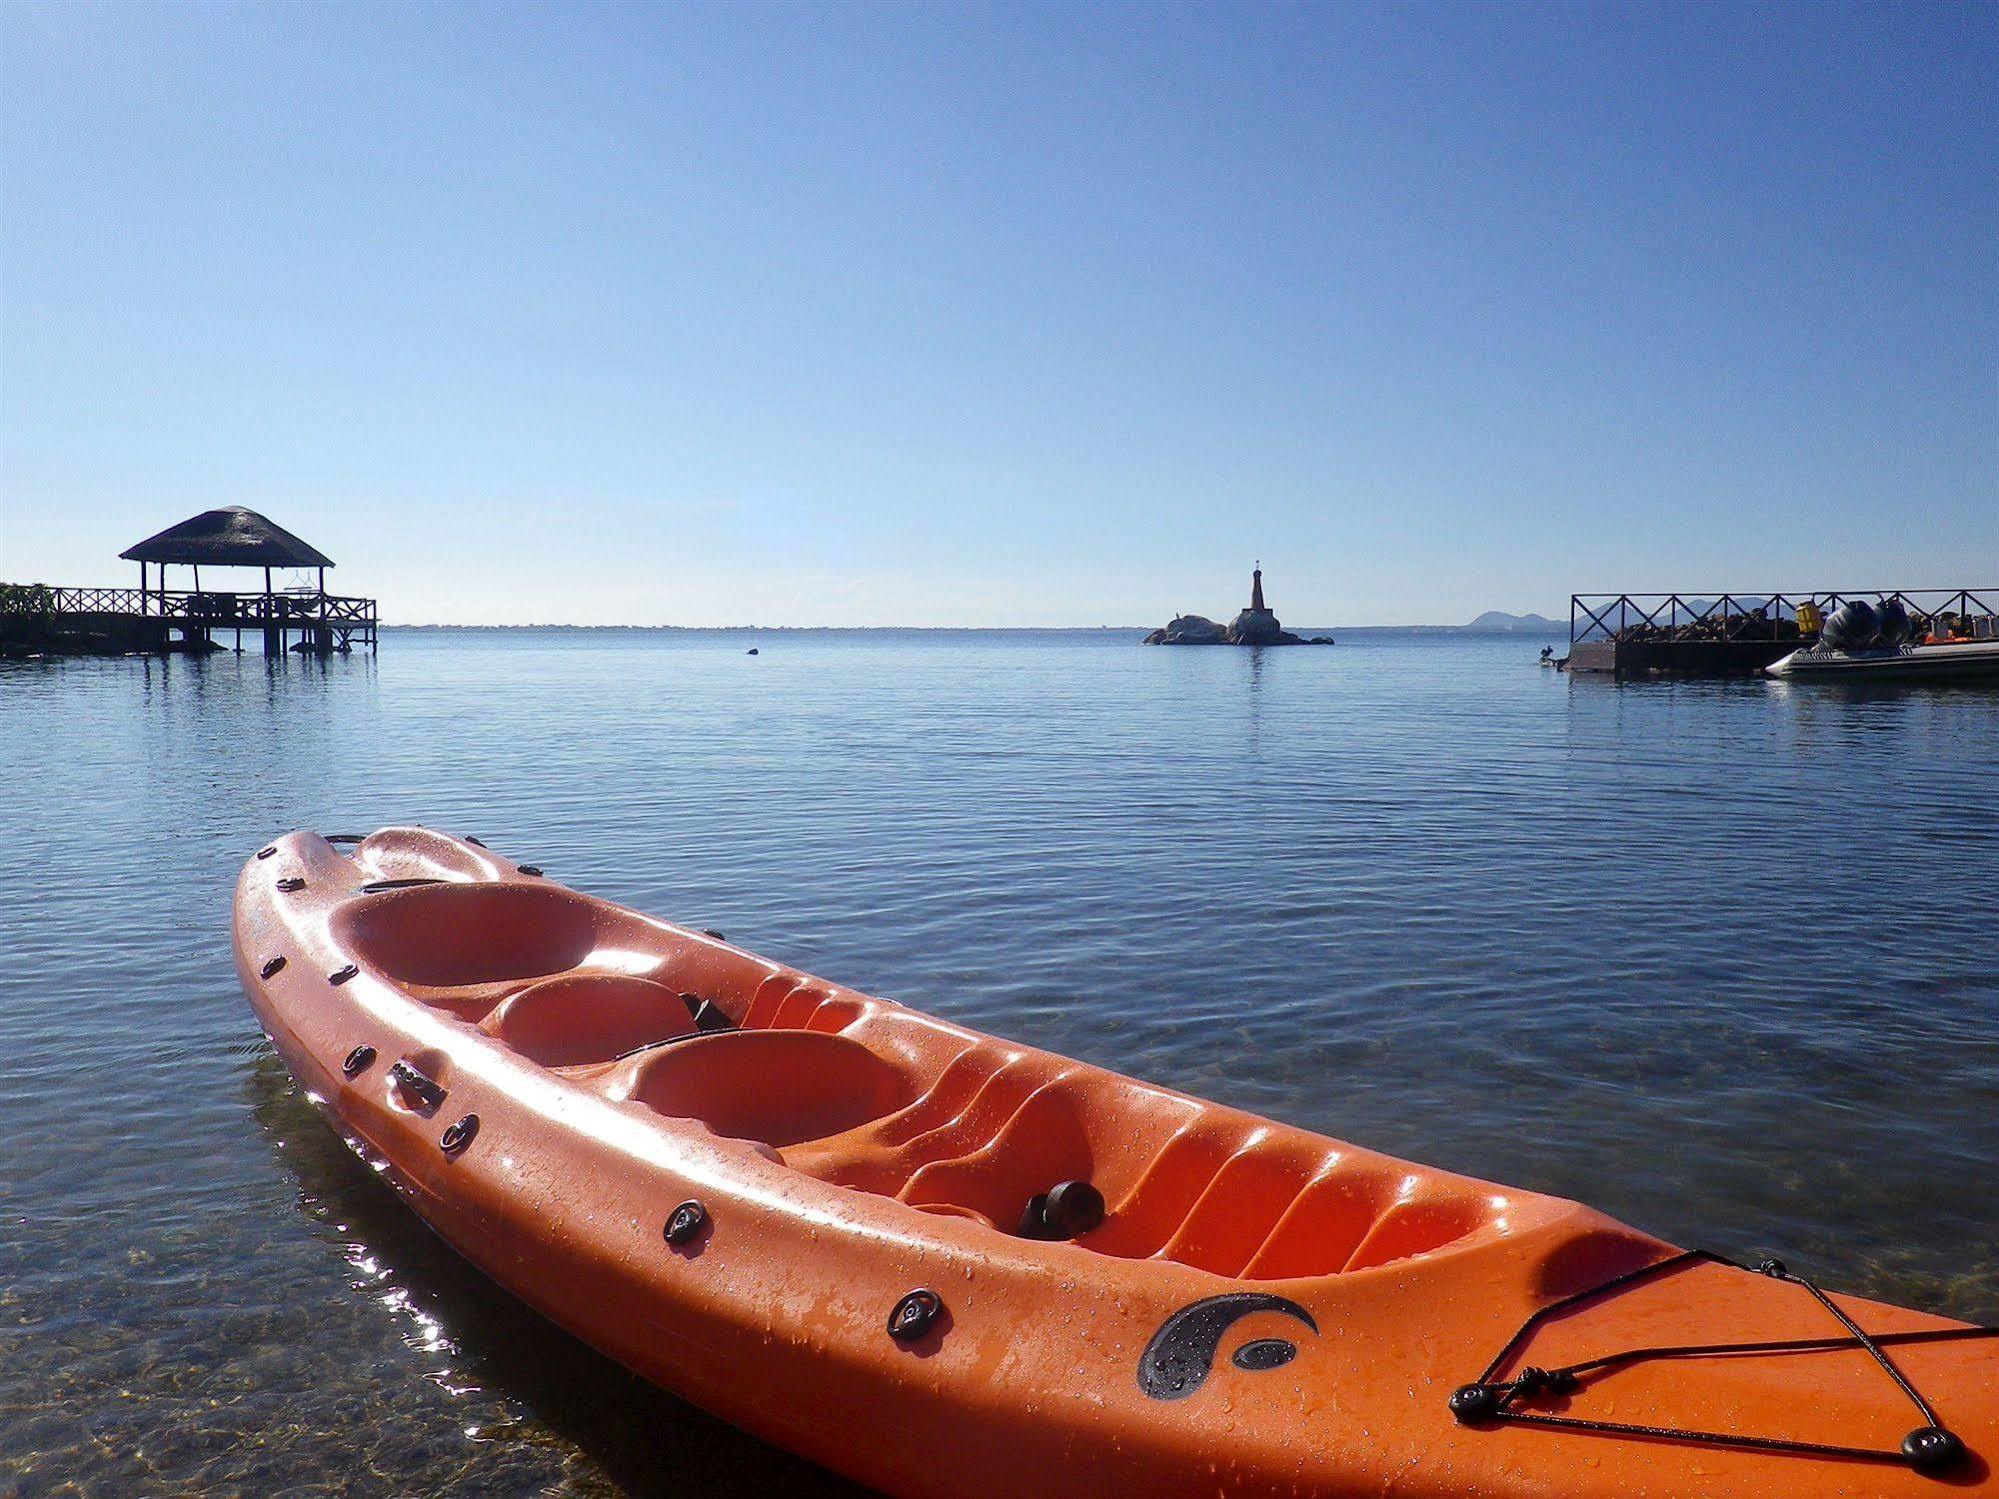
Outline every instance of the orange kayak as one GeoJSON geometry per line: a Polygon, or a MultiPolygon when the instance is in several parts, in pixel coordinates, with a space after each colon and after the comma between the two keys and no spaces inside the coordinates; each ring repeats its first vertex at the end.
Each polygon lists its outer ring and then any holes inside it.
{"type": "Polygon", "coordinates": [[[357,840],[290,834],[247,861],[234,898],[236,963],[256,1017],[308,1097],[445,1240],[524,1301],[632,1369],[752,1432],[884,1491],[913,1495],[1888,1496],[1999,1491],[1999,1347],[1990,1330],[1825,1291],[1771,1261],[1755,1269],[1671,1246],[1577,1204],[1411,1164],[950,1024],[563,887],[468,840],[397,827],[357,840]]]}

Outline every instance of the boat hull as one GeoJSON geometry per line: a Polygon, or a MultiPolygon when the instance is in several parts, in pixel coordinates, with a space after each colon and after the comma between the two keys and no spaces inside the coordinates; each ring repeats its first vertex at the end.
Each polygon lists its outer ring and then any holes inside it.
{"type": "Polygon", "coordinates": [[[1794,652],[1766,668],[1768,675],[1790,680],[1839,681],[1959,680],[1968,681],[1999,681],[1999,641],[1972,641],[1935,645],[1904,646],[1890,651],[1848,653],[1813,649],[1794,652]]]}
{"type": "MultiPolygon", "coordinates": [[[[930,1495],[1125,1494],[1684,1495],[1932,1494],[1941,1482],[1896,1464],[1461,1421],[1447,1403],[1536,1311],[1672,1256],[1673,1247],[1571,1203],[1416,1166],[980,1034],[757,958],[720,940],[573,893],[466,840],[390,828],[345,851],[312,834],[291,834],[245,865],[236,897],[236,965],[258,1021],[307,1096],[405,1201],[466,1257],[528,1304],[632,1369],[754,1433],[889,1493],[930,1495]],[[1036,1195],[1072,1179],[1100,1188],[1105,1216],[1067,1241],[1021,1236],[1036,1195]]],[[[1621,1368],[1557,1403],[1574,1416],[1892,1449],[1919,1420],[1863,1349],[1848,1347],[1808,1357],[1747,1356],[1621,1368]]],[[[1841,1330],[1803,1288],[1720,1263],[1693,1261],[1583,1304],[1537,1331],[1511,1361],[1551,1366],[1637,1345],[1837,1336],[1841,1330]]],[[[1971,1450],[1950,1481],[1978,1488],[1999,1437],[1999,1374],[1990,1341],[1898,1345],[1893,1356],[1971,1450]]],[[[1950,1332],[1963,1324],[1843,1297],[1837,1303],[1874,1333],[1950,1332]]]]}

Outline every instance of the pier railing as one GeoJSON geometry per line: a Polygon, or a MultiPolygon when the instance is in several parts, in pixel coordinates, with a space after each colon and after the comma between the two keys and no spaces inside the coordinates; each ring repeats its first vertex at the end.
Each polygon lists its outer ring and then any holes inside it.
{"type": "Polygon", "coordinates": [[[249,593],[220,590],[172,590],[125,587],[12,587],[0,591],[0,612],[52,615],[95,613],[148,616],[220,627],[260,628],[269,625],[309,626],[317,624],[372,627],[378,623],[378,602],[371,598],[322,594],[249,593]]]}
{"type": "Polygon", "coordinates": [[[1974,591],[1965,589],[1866,590],[1703,596],[1672,593],[1571,595],[1570,643],[1640,639],[1738,641],[1803,638],[1797,622],[1800,608],[1808,603],[1823,617],[1851,598],[1877,604],[1891,599],[1900,601],[1912,617],[1923,622],[1948,615],[1961,617],[1999,613],[1990,601],[1999,600],[1999,587],[1974,591]]]}

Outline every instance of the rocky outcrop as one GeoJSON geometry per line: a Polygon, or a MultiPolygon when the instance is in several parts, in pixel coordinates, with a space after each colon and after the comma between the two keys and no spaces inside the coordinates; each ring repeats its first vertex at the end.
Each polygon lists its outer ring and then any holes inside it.
{"type": "Polygon", "coordinates": [[[1153,631],[1145,639],[1146,644],[1169,645],[1216,645],[1228,643],[1227,628],[1213,620],[1197,615],[1183,615],[1175,618],[1163,629],[1153,631]]]}
{"type": "Polygon", "coordinates": [[[1143,642],[1149,645],[1230,645],[1255,647],[1293,645],[1330,645],[1335,643],[1331,637],[1314,637],[1309,640],[1284,630],[1275,614],[1263,604],[1260,567],[1254,574],[1251,603],[1226,626],[1199,615],[1179,615],[1162,629],[1151,632],[1143,642]]]}
{"type": "Polygon", "coordinates": [[[1268,610],[1245,609],[1238,614],[1228,627],[1227,642],[1234,645],[1261,646],[1304,644],[1303,638],[1283,630],[1275,614],[1268,610]]]}

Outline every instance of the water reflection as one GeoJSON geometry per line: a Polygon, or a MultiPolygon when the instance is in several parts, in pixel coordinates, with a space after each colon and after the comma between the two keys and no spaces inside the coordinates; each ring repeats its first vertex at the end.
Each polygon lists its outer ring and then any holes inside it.
{"type": "MultiPolygon", "coordinates": [[[[462,1404],[463,1431],[480,1447],[517,1446],[532,1452],[556,1441],[580,1452],[613,1484],[633,1494],[677,1492],[690,1485],[716,1495],[855,1494],[862,1492],[680,1401],[576,1340],[508,1295],[426,1229],[376,1172],[353,1155],[302,1096],[276,1056],[265,1047],[243,1072],[252,1112],[280,1168],[296,1186],[297,1210],[320,1242],[348,1268],[356,1295],[390,1323],[402,1345],[426,1363],[425,1379],[462,1404]]],[[[462,1457],[468,1475],[493,1455],[469,1450],[462,1457]]],[[[308,1379],[318,1354],[301,1357],[297,1372],[308,1379]]]]}

